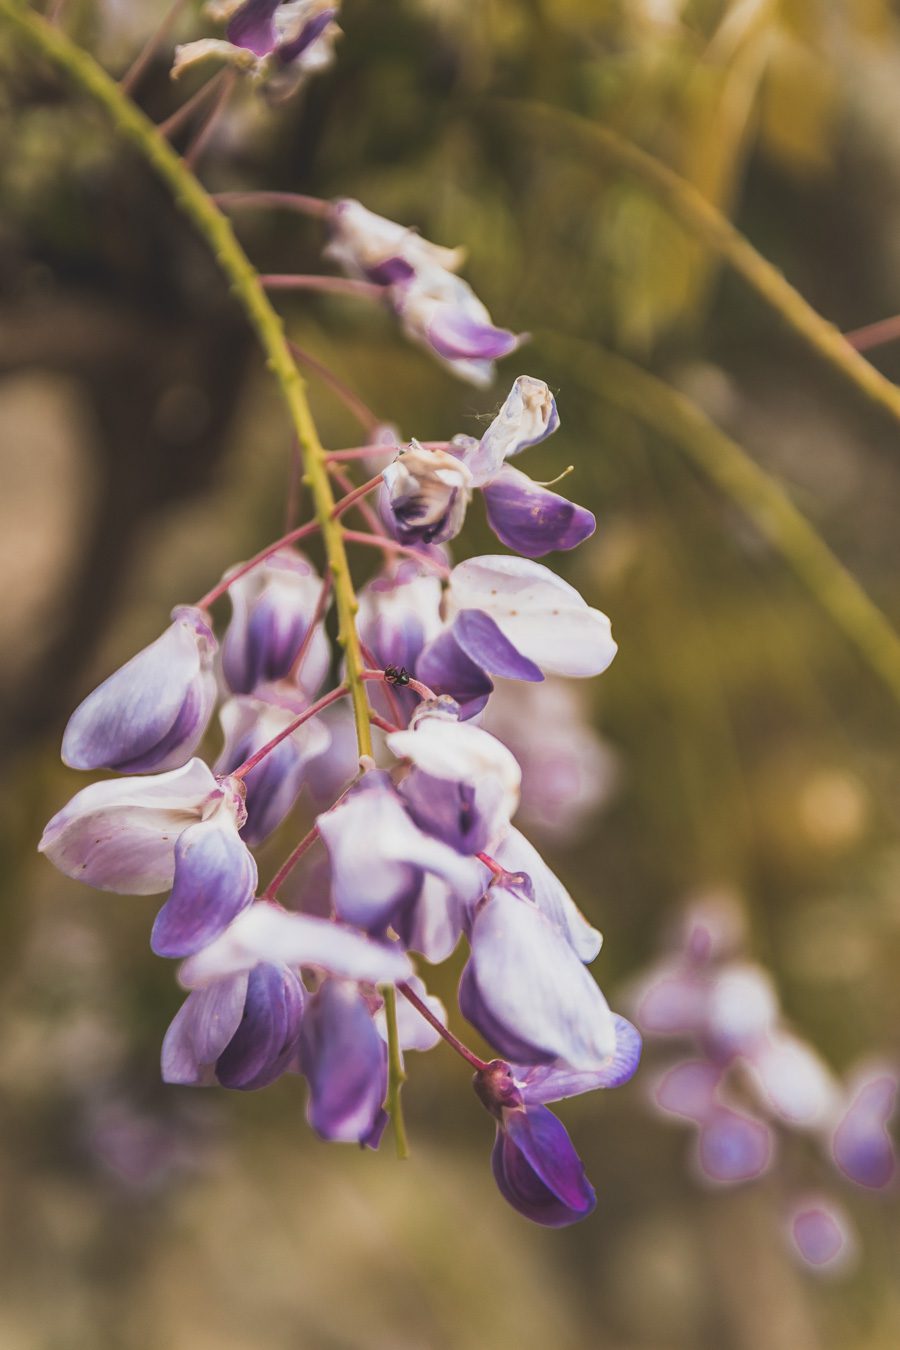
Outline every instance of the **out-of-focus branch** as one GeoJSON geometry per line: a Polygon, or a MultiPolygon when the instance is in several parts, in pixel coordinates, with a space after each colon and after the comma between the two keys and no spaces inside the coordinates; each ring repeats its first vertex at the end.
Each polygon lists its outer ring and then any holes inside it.
{"type": "Polygon", "coordinates": [[[719,429],[690,399],[626,359],[583,341],[549,333],[538,335],[585,386],[675,444],[735,504],[782,557],[875,674],[900,703],[900,635],[774,479],[757,465],[737,443],[719,429]]]}
{"type": "Polygon", "coordinates": [[[835,325],[823,318],[788,281],[700,191],[665,164],[606,127],[558,107],[524,100],[499,100],[498,106],[531,123],[589,146],[603,158],[630,173],[653,192],[691,233],[724,259],[781,318],[784,323],[862,395],[900,424],[900,388],[877,371],[850,343],[835,325]]]}

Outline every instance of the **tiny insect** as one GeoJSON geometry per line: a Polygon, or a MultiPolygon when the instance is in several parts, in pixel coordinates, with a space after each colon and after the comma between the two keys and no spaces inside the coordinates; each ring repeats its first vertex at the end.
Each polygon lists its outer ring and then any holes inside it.
{"type": "Polygon", "coordinates": [[[406,668],[389,665],[384,669],[384,677],[385,681],[394,686],[407,686],[410,682],[410,675],[406,668]]]}

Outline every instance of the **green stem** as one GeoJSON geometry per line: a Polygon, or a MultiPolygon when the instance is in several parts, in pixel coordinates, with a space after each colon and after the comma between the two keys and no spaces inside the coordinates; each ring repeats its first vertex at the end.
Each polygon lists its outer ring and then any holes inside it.
{"type": "Polygon", "coordinates": [[[900,702],[900,635],[776,482],[688,398],[629,361],[586,342],[549,333],[543,336],[549,349],[559,353],[577,380],[676,445],[734,502],[782,557],[884,685],[900,702]]]}
{"type": "Polygon", "coordinates": [[[389,1077],[385,1108],[393,1123],[398,1158],[406,1159],[409,1155],[409,1150],[401,1104],[401,1088],[406,1079],[399,1042],[397,1015],[396,988],[392,985],[388,985],[381,988],[384,1004],[388,1035],[388,1055],[389,1077]]]}
{"type": "MultiPolygon", "coordinates": [[[[160,135],[156,127],[91,56],[33,12],[20,7],[15,0],[0,0],[0,16],[26,41],[57,65],[77,86],[105,109],[117,130],[129,140],[171,190],[175,201],[209,246],[256,333],[267,360],[267,366],[280,387],[296,437],[304,455],[305,481],[310,487],[328,561],[338,616],[338,641],[344,650],[346,682],[352,702],[360,756],[373,754],[367,694],[361,673],[364,668],[355,621],[358,605],[348,566],[341,521],[333,517],[334,499],[324,451],[307,400],[304,383],[290,351],[281,320],[260,283],[259,276],[237,240],[230,223],[183,160],[160,135]]],[[[399,1153],[406,1153],[406,1139],[400,1103],[402,1076],[398,1050],[392,1058],[388,1101],[399,1153]]],[[[389,1036],[396,1042],[396,999],[385,999],[389,1036]]]]}
{"type": "Polygon", "coordinates": [[[665,164],[608,128],[558,107],[524,100],[501,100],[512,110],[542,120],[546,125],[586,142],[604,158],[620,166],[648,187],[695,236],[726,260],[754,291],[779,314],[784,323],[861,394],[900,424],[900,387],[888,380],[854,349],[837,327],[823,318],[787,280],[698,189],[665,164]]]}

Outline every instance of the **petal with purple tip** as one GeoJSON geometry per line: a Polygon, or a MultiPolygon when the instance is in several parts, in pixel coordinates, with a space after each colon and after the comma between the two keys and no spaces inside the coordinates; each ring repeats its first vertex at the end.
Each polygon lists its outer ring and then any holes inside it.
{"type": "Polygon", "coordinates": [[[595,1090],[622,1086],[632,1078],[638,1068],[642,1046],[641,1038],[635,1027],[623,1017],[614,1014],[616,1045],[614,1053],[597,1069],[578,1071],[564,1067],[542,1066],[511,1066],[513,1075],[520,1086],[526,1105],[550,1103],[595,1090]]]}
{"type": "Polygon", "coordinates": [[[300,980],[294,972],[281,965],[262,963],[250,970],[242,1018],[231,1039],[216,1061],[216,1077],[224,1087],[251,1090],[266,1086],[277,1079],[290,1064],[296,1053],[306,995],[300,980]]]}
{"type": "Polygon", "coordinates": [[[207,1085],[213,1081],[213,1066],[237,1031],[243,1014],[249,978],[246,971],[218,980],[206,988],[193,991],[184,1002],[167,1030],[162,1046],[161,1063],[163,1081],[174,1084],[207,1085]]]}
{"type": "Polygon", "coordinates": [[[542,1105],[526,1109],[505,1110],[503,1125],[499,1127],[492,1155],[492,1170],[501,1194],[516,1210],[530,1220],[549,1227],[563,1227],[588,1216],[596,1206],[596,1195],[585,1174],[584,1168],[562,1123],[542,1105]]]}
{"type": "Polygon", "coordinates": [[[455,640],[464,653],[487,673],[495,677],[537,682],[543,681],[544,677],[539,666],[520,652],[508,639],[494,620],[486,612],[475,609],[466,609],[457,614],[452,623],[452,630],[455,640]]]}
{"type": "Polygon", "coordinates": [[[312,1128],[324,1139],[339,1142],[355,1142],[377,1148],[386,1120],[382,1107],[387,1088],[387,1048],[377,1029],[367,1002],[355,985],[349,982],[331,979],[325,981],[309,1002],[302,1024],[300,1040],[301,1067],[309,1086],[307,1117],[312,1128]]]}
{"type": "Polygon", "coordinates": [[[159,956],[176,958],[191,955],[206,946],[222,933],[240,912],[252,903],[257,883],[256,863],[237,831],[233,819],[223,812],[208,820],[190,826],[179,837],[175,847],[175,872],[172,892],[157,916],[151,935],[151,949],[159,956]]]}
{"type": "Polygon", "coordinates": [[[605,1064],[616,1049],[615,1023],[601,991],[559,930],[530,902],[519,897],[512,888],[495,883],[471,924],[471,955],[460,982],[459,997],[461,1011],[508,1060],[537,1065],[556,1062],[576,1069],[593,1070],[605,1064]]]}
{"type": "Polygon", "coordinates": [[[494,621],[514,648],[545,672],[581,678],[599,674],[611,663],[616,651],[607,616],[588,606],[577,590],[541,564],[529,559],[503,555],[488,555],[467,560],[453,569],[447,594],[450,615],[469,608],[486,612],[494,621]]]}
{"type": "Polygon", "coordinates": [[[81,790],[48,824],[38,847],[62,873],[98,888],[128,894],[154,894],[166,890],[174,881],[175,843],[182,832],[223,799],[223,793],[207,765],[196,758],[181,768],[157,775],[101,781],[81,790]]]}
{"type": "Polygon", "coordinates": [[[211,661],[217,645],[204,612],[185,605],[174,610],[172,623],[163,634],[108,678],[81,703],[70,718],[63,738],[62,761],[76,769],[110,768],[130,774],[179,768],[191,757],[203,734],[214,706],[216,689],[211,661]]]}
{"type": "Polygon", "coordinates": [[[489,525],[501,542],[525,557],[538,558],[554,551],[565,551],[576,547],[595,532],[596,520],[592,512],[532,480],[521,471],[506,465],[483,489],[489,525]]]}

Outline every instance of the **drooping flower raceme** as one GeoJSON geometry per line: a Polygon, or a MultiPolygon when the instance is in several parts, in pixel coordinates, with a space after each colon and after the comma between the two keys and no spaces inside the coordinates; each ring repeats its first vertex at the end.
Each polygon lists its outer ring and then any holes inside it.
{"type": "MultiPolygon", "coordinates": [[[[581,679],[604,671],[616,652],[607,617],[535,558],[582,543],[595,529],[592,514],[527,477],[508,462],[553,433],[559,421],[555,400],[542,379],[519,376],[483,436],[398,444],[394,433],[370,428],[372,444],[326,455],[311,436],[305,441],[317,517],[233,568],[196,604],[177,607],[170,628],[84,699],[64,731],[63,758],[72,768],[119,774],[83,787],[48,823],[39,847],[63,873],[106,891],[161,897],[149,940],[157,955],[177,960],[185,999],[164,1036],[160,1068],[169,1084],[258,1090],[285,1076],[305,1082],[307,1119],[321,1139],[378,1148],[391,1111],[402,1140],[398,1105],[404,1054],[446,1043],[476,1071],[475,1090],[497,1124],[492,1170],[502,1195],[524,1216],[551,1227],[585,1218],[596,1202],[573,1143],[546,1103],[625,1082],[637,1067],[641,1040],[632,1026],[613,1013],[587,967],[600,953],[601,937],[514,821],[523,784],[519,761],[503,740],[475,722],[499,678],[539,686],[547,674],[581,679]],[[483,1061],[457,1037],[418,967],[444,961],[463,942],[467,946],[458,1009],[503,1059],[483,1061]],[[493,532],[519,556],[484,556],[453,564],[445,545],[458,536],[475,490],[483,492],[493,532]],[[340,535],[347,542],[375,543],[386,559],[357,600],[340,535]],[[261,890],[254,848],[264,843],[287,854],[261,890]],[[371,459],[381,479],[346,488],[343,462],[371,459]],[[318,530],[325,548],[322,574],[293,545],[318,530]],[[343,521],[360,507],[375,533],[361,539],[343,521]],[[339,656],[328,639],[330,597],[336,598],[339,656]],[[213,616],[227,595],[232,614],[217,638],[213,616]],[[382,526],[360,498],[377,489],[382,526]],[[346,494],[332,501],[328,477],[346,494]]],[[[331,224],[327,255],[354,279],[379,288],[407,333],[462,378],[483,386],[522,338],[498,326],[458,272],[464,258],[347,200],[312,207],[331,224]]],[[[179,47],[174,73],[211,58],[247,72],[271,93],[283,92],[331,59],[337,6],[325,0],[225,0],[226,37],[179,47]]],[[[885,1094],[863,1086],[834,1135],[835,1154],[850,1173],[882,1176],[885,1094]]],[[[771,1090],[783,1070],[754,1063],[771,1090]]]]}

